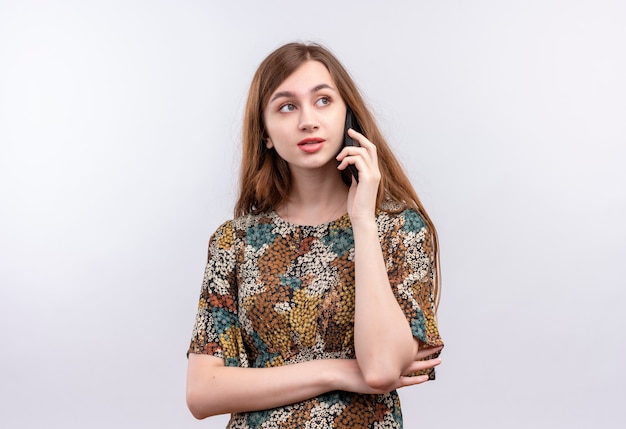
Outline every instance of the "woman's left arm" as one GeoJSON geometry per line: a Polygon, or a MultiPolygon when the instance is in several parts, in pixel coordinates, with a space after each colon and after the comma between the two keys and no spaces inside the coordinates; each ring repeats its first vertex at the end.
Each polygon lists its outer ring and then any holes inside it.
{"type": "Polygon", "coordinates": [[[356,357],[368,385],[375,388],[385,388],[397,380],[415,358],[418,350],[418,342],[413,336],[409,323],[394,294],[390,284],[379,238],[376,220],[376,199],[380,177],[375,146],[358,132],[350,131],[353,137],[360,142],[361,147],[344,148],[337,158],[340,162],[339,169],[345,169],[348,164],[355,164],[359,172],[359,184],[353,181],[348,198],[348,211],[352,223],[355,245],[355,329],[354,336],[356,357]]]}
{"type": "Polygon", "coordinates": [[[396,298],[389,282],[376,227],[376,223],[372,221],[372,225],[364,224],[354,227],[355,251],[355,353],[366,381],[372,387],[382,388],[392,383],[409,365],[415,359],[418,349],[418,344],[412,333],[409,323],[396,298]]]}

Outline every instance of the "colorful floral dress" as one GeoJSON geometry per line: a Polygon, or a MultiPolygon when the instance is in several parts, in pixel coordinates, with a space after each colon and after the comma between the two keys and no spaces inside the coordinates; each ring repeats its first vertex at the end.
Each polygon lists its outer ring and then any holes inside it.
{"type": "MultiPolygon", "coordinates": [[[[243,216],[221,225],[211,237],[208,258],[189,353],[202,353],[224,358],[225,365],[256,368],[286,365],[314,359],[345,358],[354,359],[354,246],[352,229],[348,214],[324,225],[310,226],[295,225],[281,218],[274,212],[243,216]]],[[[377,222],[382,249],[392,289],[411,327],[414,336],[423,344],[442,345],[434,315],[433,288],[433,257],[431,237],[417,211],[400,208],[399,212],[377,210],[377,222]]],[[[228,425],[229,429],[334,428],[402,428],[402,416],[397,391],[380,395],[369,395],[340,391],[333,391],[301,402],[268,410],[233,414],[228,425]]],[[[428,373],[434,379],[434,369],[428,373]]]]}

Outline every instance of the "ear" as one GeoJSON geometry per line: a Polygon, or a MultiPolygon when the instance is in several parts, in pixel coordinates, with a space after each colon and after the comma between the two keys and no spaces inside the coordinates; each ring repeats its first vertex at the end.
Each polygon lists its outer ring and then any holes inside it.
{"type": "Polygon", "coordinates": [[[274,147],[272,142],[270,138],[268,137],[266,137],[265,140],[265,144],[267,149],[272,149],[274,147]]]}

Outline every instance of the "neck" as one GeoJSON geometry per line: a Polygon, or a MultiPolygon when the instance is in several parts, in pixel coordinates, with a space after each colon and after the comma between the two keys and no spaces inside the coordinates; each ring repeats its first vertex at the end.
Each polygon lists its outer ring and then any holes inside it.
{"type": "Polygon", "coordinates": [[[289,196],[289,199],[280,206],[277,211],[282,217],[291,222],[303,225],[316,225],[326,223],[336,219],[346,213],[348,189],[343,182],[340,175],[326,176],[325,180],[320,177],[312,180],[302,180],[292,176],[292,189],[289,196]]]}

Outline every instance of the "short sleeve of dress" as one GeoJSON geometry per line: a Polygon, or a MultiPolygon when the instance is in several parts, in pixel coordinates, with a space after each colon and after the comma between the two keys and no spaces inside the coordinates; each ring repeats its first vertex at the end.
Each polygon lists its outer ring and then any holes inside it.
{"type": "MultiPolygon", "coordinates": [[[[436,318],[436,312],[434,292],[434,254],[432,240],[432,236],[423,220],[415,210],[407,209],[393,218],[392,228],[388,229],[382,238],[382,249],[385,257],[390,283],[396,297],[410,325],[414,337],[418,339],[421,346],[429,347],[444,345],[439,333],[436,318]]],[[[434,379],[434,369],[424,372],[434,379]]]]}
{"type": "Polygon", "coordinates": [[[232,222],[226,222],[217,229],[210,239],[208,253],[208,257],[203,279],[197,313],[190,346],[187,353],[207,354],[223,358],[226,366],[247,366],[247,359],[244,349],[238,316],[236,270],[236,249],[232,222]]]}

